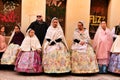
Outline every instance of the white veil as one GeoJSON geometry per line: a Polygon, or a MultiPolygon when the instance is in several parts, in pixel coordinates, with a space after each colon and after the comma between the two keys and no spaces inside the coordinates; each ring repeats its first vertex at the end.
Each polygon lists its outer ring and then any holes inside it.
{"type": "Polygon", "coordinates": [[[33,51],[41,48],[40,42],[39,41],[35,34],[33,35],[35,36],[31,37],[29,35],[29,31],[31,30],[30,28],[27,32],[25,37],[20,47],[21,50],[24,51],[30,51],[32,48],[33,51]]]}
{"type": "Polygon", "coordinates": [[[10,37],[8,44],[9,45],[12,39],[15,34],[15,29],[12,33],[12,35],[10,37]]]}
{"type": "Polygon", "coordinates": [[[48,39],[55,40],[57,38],[62,38],[62,42],[65,46],[67,48],[68,50],[68,48],[64,35],[63,31],[59,22],[59,20],[58,23],[58,24],[56,28],[55,29],[52,25],[54,20],[57,20],[59,19],[55,17],[51,20],[51,23],[48,29],[46,34],[45,39],[50,38],[48,39]],[[57,34],[56,35],[56,33],[57,33],[57,34]]]}

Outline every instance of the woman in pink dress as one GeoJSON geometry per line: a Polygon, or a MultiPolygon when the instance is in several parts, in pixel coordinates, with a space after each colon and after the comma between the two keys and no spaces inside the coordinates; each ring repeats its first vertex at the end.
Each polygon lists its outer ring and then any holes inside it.
{"type": "Polygon", "coordinates": [[[7,46],[5,40],[5,35],[4,30],[5,32],[5,28],[2,24],[0,27],[0,60],[3,54],[6,49],[7,46]]]}
{"type": "Polygon", "coordinates": [[[98,61],[99,69],[100,73],[106,73],[107,72],[107,68],[109,61],[110,55],[110,51],[113,41],[112,35],[110,29],[108,29],[105,21],[102,21],[100,24],[100,25],[95,35],[93,45],[94,49],[96,53],[97,61],[98,61]]]}
{"type": "Polygon", "coordinates": [[[31,29],[29,29],[26,34],[26,36],[22,43],[20,47],[16,61],[15,68],[16,71],[18,72],[33,73],[38,73],[42,72],[42,68],[41,55],[40,57],[41,53],[41,46],[38,39],[35,34],[35,31],[31,29]]]}

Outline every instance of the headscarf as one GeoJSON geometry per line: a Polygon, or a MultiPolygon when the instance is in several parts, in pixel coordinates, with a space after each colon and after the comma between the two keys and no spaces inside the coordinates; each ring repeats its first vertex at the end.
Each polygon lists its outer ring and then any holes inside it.
{"type": "Polygon", "coordinates": [[[15,34],[15,29],[12,33],[12,34],[9,40],[8,44],[10,44],[10,43],[12,39],[15,34]]]}
{"type": "MultiPolygon", "coordinates": [[[[10,43],[13,38],[15,34],[15,29],[14,29],[9,40],[8,44],[10,44],[10,43]]],[[[14,25],[17,26],[19,29],[20,31],[20,26],[18,25],[14,25]]]]}
{"type": "Polygon", "coordinates": [[[84,25],[83,21],[79,21],[78,23],[81,23],[83,26],[84,30],[84,34],[80,34],[80,30],[78,29],[78,25],[76,28],[74,32],[74,34],[73,39],[77,39],[80,40],[81,38],[87,41],[91,40],[90,39],[88,30],[84,27],[84,25]],[[81,37],[80,38],[80,36],[81,36],[81,37]]]}
{"type": "Polygon", "coordinates": [[[33,29],[29,29],[26,34],[25,38],[22,43],[20,47],[21,50],[24,51],[31,51],[32,50],[33,51],[41,48],[41,46],[38,39],[34,33],[34,36],[30,37],[29,34],[29,32],[33,29]]]}
{"type": "MultiPolygon", "coordinates": [[[[55,41],[55,39],[61,38],[62,40],[63,45],[64,44],[67,49],[68,49],[68,47],[64,36],[63,31],[59,22],[59,20],[58,23],[58,24],[56,28],[52,27],[54,26],[52,25],[54,20],[57,20],[59,19],[55,17],[51,20],[51,23],[48,29],[46,34],[45,39],[49,38],[50,39],[53,41],[55,41]]],[[[45,47],[48,45],[48,42],[46,42],[45,47]]]]}

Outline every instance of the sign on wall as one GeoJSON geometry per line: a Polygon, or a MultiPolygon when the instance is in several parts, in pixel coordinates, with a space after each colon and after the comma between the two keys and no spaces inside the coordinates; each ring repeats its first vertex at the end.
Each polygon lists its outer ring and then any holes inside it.
{"type": "Polygon", "coordinates": [[[53,17],[57,17],[59,19],[60,25],[61,25],[64,32],[65,32],[65,21],[66,7],[66,0],[46,0],[46,21],[50,26],[51,21],[53,17]]]}
{"type": "Polygon", "coordinates": [[[100,20],[104,20],[107,21],[107,16],[108,8],[109,0],[91,0],[91,4],[90,13],[90,21],[89,32],[91,39],[93,39],[98,27],[100,22],[102,21],[100,20]]]}
{"type": "Polygon", "coordinates": [[[15,24],[19,24],[20,26],[21,20],[21,0],[0,0],[0,25],[4,25],[5,26],[5,30],[6,36],[10,36],[13,30],[15,24]]]}

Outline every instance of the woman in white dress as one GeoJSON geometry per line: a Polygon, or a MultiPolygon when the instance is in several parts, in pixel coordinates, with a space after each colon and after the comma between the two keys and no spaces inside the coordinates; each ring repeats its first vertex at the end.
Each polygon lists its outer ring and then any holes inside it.
{"type": "Polygon", "coordinates": [[[118,25],[115,27],[114,27],[112,31],[114,40],[115,40],[112,46],[111,51],[110,63],[109,64],[108,71],[111,72],[120,74],[120,24],[118,25]]]}
{"type": "Polygon", "coordinates": [[[20,31],[20,27],[17,25],[15,25],[14,30],[11,36],[8,44],[9,44],[6,50],[3,55],[1,60],[1,64],[10,65],[14,65],[15,62],[18,49],[20,46],[24,38],[24,34],[20,31]]]}
{"type": "Polygon", "coordinates": [[[54,17],[51,22],[51,24],[48,29],[47,32],[46,36],[45,37],[45,41],[43,47],[43,60],[44,72],[47,73],[63,73],[70,72],[70,53],[68,51],[68,47],[66,43],[64,35],[60,25],[59,22],[58,18],[54,17]]]}
{"type": "Polygon", "coordinates": [[[71,54],[72,58],[71,60],[72,62],[72,68],[71,72],[74,73],[97,73],[99,71],[97,62],[96,57],[96,56],[92,47],[90,44],[90,39],[88,30],[85,28],[84,29],[84,25],[82,21],[80,21],[79,23],[78,21],[77,27],[74,32],[73,43],[71,48],[72,50],[72,56],[71,54]]]}
{"type": "Polygon", "coordinates": [[[41,53],[41,46],[39,41],[35,34],[35,31],[31,29],[29,29],[26,34],[25,38],[22,43],[19,49],[19,52],[17,56],[15,67],[15,71],[19,72],[32,73],[38,73],[42,72],[42,68],[41,55],[40,57],[41,53]]]}

